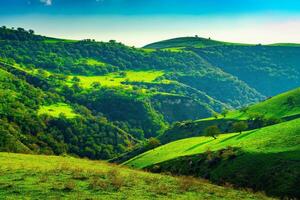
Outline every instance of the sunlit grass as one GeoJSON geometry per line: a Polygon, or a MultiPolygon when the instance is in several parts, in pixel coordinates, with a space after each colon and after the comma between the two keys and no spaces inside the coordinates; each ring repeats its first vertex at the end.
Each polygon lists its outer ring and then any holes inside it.
{"type": "Polygon", "coordinates": [[[152,150],[140,155],[126,162],[125,165],[141,168],[148,166],[178,157],[183,156],[203,153],[208,150],[212,150],[213,151],[225,148],[229,146],[234,147],[240,147],[242,151],[246,152],[263,153],[272,153],[294,151],[300,151],[300,136],[299,138],[300,130],[300,118],[292,121],[287,122],[255,130],[247,131],[240,134],[239,133],[225,134],[220,135],[216,140],[211,137],[196,137],[175,141],[152,150]]]}
{"type": "MultiPolygon", "coordinates": [[[[133,87],[129,84],[125,84],[126,80],[128,82],[143,82],[150,83],[155,81],[155,79],[165,74],[164,73],[163,71],[125,71],[124,75],[120,75],[120,73],[119,72],[107,74],[108,75],[98,76],[76,76],[80,79],[80,83],[82,87],[86,88],[90,88],[91,87],[93,83],[100,83],[101,86],[114,87],[118,86],[122,86],[126,88],[131,88],[133,87]]],[[[69,79],[71,81],[74,76],[70,76],[69,79]]]]}
{"type": "Polygon", "coordinates": [[[71,106],[67,104],[62,103],[58,103],[56,104],[45,106],[43,106],[39,108],[38,113],[40,115],[44,114],[49,115],[55,117],[59,117],[60,114],[62,114],[66,116],[68,118],[73,118],[79,115],[77,114],[76,114],[71,106]]]}
{"type": "Polygon", "coordinates": [[[229,187],[222,187],[211,184],[206,181],[189,177],[175,177],[149,173],[133,170],[99,161],[92,161],[67,157],[29,155],[6,153],[0,153],[0,197],[6,199],[37,199],[45,198],[48,199],[146,199],[224,199],[232,200],[245,199],[270,199],[260,194],[255,194],[245,191],[236,190],[229,187]]]}

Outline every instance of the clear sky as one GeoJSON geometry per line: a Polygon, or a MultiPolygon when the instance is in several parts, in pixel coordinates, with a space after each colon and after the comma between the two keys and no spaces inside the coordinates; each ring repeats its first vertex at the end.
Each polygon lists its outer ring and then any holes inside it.
{"type": "Polygon", "coordinates": [[[0,26],[3,25],[10,27],[21,27],[34,30],[40,34],[71,39],[84,39],[88,38],[95,39],[99,41],[106,41],[113,39],[120,41],[128,45],[133,45],[139,47],[152,42],[177,37],[198,35],[204,37],[210,37],[214,39],[233,42],[254,43],[267,43],[288,42],[300,43],[300,0],[0,0],[0,26]]]}

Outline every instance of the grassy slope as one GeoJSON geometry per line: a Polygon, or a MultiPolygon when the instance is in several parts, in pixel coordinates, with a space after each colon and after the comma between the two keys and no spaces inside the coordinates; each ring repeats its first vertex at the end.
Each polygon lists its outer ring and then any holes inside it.
{"type": "Polygon", "coordinates": [[[203,131],[206,127],[214,125],[218,125],[222,131],[227,129],[229,123],[236,121],[245,120],[249,119],[253,115],[258,115],[256,114],[264,115],[265,118],[290,119],[299,117],[300,113],[300,88],[297,88],[264,101],[254,105],[248,107],[246,113],[239,110],[231,111],[224,117],[218,114],[218,120],[213,117],[197,120],[187,125],[183,125],[179,127],[174,127],[169,130],[159,137],[163,143],[165,143],[180,139],[202,135],[203,131]],[[295,100],[295,105],[291,106],[286,103],[291,96],[295,100]]]}
{"type": "MultiPolygon", "coordinates": [[[[296,88],[296,89],[286,92],[259,103],[252,105],[247,108],[246,112],[243,112],[239,110],[232,111],[227,114],[225,118],[220,115],[220,116],[217,117],[220,119],[229,119],[244,120],[249,119],[252,115],[257,114],[264,115],[264,117],[269,118],[277,118],[282,119],[286,118],[297,117],[300,113],[300,88],[296,88]],[[289,98],[293,98],[294,104],[295,105],[288,105],[288,102],[287,104],[289,98]]],[[[203,121],[216,120],[213,118],[206,118],[208,119],[203,119],[197,121],[199,122],[203,121]]]]}
{"type": "Polygon", "coordinates": [[[129,199],[233,199],[271,199],[259,194],[255,194],[214,185],[202,180],[196,180],[192,178],[181,178],[136,171],[97,161],[82,160],[73,158],[49,156],[44,156],[28,155],[5,153],[0,153],[0,196],[6,199],[15,199],[21,196],[25,199],[38,199],[46,197],[49,199],[129,199]]]}
{"type": "Polygon", "coordinates": [[[38,115],[40,115],[44,114],[49,115],[55,117],[59,117],[60,114],[64,114],[67,118],[73,118],[77,116],[78,116],[74,111],[72,107],[70,105],[63,103],[56,103],[58,104],[54,104],[47,106],[41,106],[38,111],[38,115]]]}
{"type": "Polygon", "coordinates": [[[167,49],[172,50],[172,48],[176,48],[176,49],[180,50],[180,48],[191,47],[200,48],[213,46],[228,45],[240,45],[242,44],[224,42],[220,41],[213,40],[204,38],[196,37],[182,37],[180,38],[176,38],[162,41],[150,44],[145,46],[144,48],[153,49],[167,49]]]}
{"type": "MultiPolygon", "coordinates": [[[[87,88],[91,87],[92,83],[97,82],[99,82],[102,86],[106,86],[110,87],[114,86],[126,86],[121,83],[127,80],[133,82],[152,82],[157,78],[163,75],[165,73],[162,71],[124,71],[126,72],[126,76],[122,77],[117,73],[111,73],[106,75],[100,76],[77,76],[80,80],[80,84],[85,88],[87,88]]],[[[74,77],[70,76],[70,80],[74,77]]]]}
{"type": "MultiPolygon", "coordinates": [[[[240,147],[242,151],[256,153],[274,153],[294,151],[300,152],[300,145],[299,147],[300,139],[299,135],[300,133],[300,119],[296,119],[291,121],[255,130],[244,132],[241,135],[237,133],[227,134],[220,135],[216,140],[210,137],[197,137],[180,140],[162,146],[138,156],[126,162],[125,165],[137,168],[143,168],[158,163],[178,157],[188,155],[203,153],[208,150],[213,150],[213,151],[225,148],[229,146],[236,147],[240,147]]],[[[291,158],[298,160],[300,159],[300,153],[296,154],[290,154],[291,158]]]]}

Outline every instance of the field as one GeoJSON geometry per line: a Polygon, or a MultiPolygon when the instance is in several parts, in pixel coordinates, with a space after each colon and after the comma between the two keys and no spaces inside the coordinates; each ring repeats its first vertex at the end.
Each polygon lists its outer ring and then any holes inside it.
{"type": "Polygon", "coordinates": [[[44,114],[49,115],[55,117],[59,117],[60,114],[64,114],[67,118],[73,118],[77,116],[77,115],[71,107],[67,104],[62,103],[59,103],[55,104],[47,106],[43,106],[39,108],[38,113],[40,115],[44,114]]]}
{"type": "MultiPolygon", "coordinates": [[[[149,83],[153,82],[157,78],[163,75],[165,73],[162,71],[126,71],[121,76],[120,73],[111,73],[106,75],[100,76],[77,76],[80,80],[80,84],[85,88],[89,88],[93,85],[92,84],[96,82],[101,84],[101,86],[113,87],[122,86],[126,88],[133,88],[131,87],[133,86],[124,84],[123,82],[127,81],[132,82],[145,82],[149,83]]],[[[70,76],[70,80],[71,79],[75,76],[70,76]]]]}
{"type": "Polygon", "coordinates": [[[67,157],[28,155],[5,153],[0,153],[0,197],[7,199],[39,199],[47,197],[47,199],[155,199],[228,199],[232,200],[245,199],[271,199],[257,193],[255,194],[245,191],[235,190],[229,187],[222,187],[210,184],[206,181],[189,177],[174,177],[163,175],[153,174],[129,169],[114,165],[110,165],[104,162],[96,161],[92,161],[67,157]]]}
{"type": "MultiPolygon", "coordinates": [[[[259,129],[243,132],[242,134],[236,133],[220,135],[216,140],[211,137],[197,137],[180,140],[164,145],[140,155],[124,163],[125,165],[137,168],[143,168],[158,163],[178,157],[183,156],[203,153],[208,150],[214,151],[223,149],[229,146],[234,147],[240,147],[242,151],[254,153],[267,153],[290,152],[295,151],[300,152],[300,145],[299,147],[300,139],[299,135],[300,133],[300,119],[296,119],[291,121],[259,129]]],[[[299,154],[290,154],[298,160],[300,159],[299,154]]]]}

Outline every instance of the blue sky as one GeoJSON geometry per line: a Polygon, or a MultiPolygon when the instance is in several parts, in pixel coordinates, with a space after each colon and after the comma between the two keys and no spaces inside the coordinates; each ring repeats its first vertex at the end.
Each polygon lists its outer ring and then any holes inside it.
{"type": "Polygon", "coordinates": [[[300,32],[300,0],[243,0],[0,0],[0,25],[29,28],[33,29],[38,33],[58,37],[77,39],[92,38],[98,40],[106,41],[110,39],[115,39],[129,45],[141,46],[150,42],[174,37],[198,35],[205,37],[236,42],[257,43],[290,42],[300,42],[299,32],[300,32]]]}

